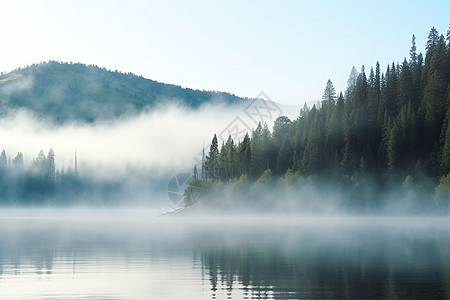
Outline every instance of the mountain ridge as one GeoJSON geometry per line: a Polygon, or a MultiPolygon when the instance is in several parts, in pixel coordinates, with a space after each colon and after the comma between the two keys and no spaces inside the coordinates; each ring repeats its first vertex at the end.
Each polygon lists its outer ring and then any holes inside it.
{"type": "Polygon", "coordinates": [[[218,102],[229,104],[237,104],[249,99],[225,92],[209,91],[186,88],[176,85],[163,83],[130,73],[124,73],[81,63],[71,63],[51,61],[16,69],[0,76],[0,110],[3,114],[12,109],[27,109],[39,116],[60,123],[71,121],[93,122],[99,120],[109,119],[137,113],[150,109],[164,101],[178,102],[190,108],[197,108],[205,103],[218,102]]]}

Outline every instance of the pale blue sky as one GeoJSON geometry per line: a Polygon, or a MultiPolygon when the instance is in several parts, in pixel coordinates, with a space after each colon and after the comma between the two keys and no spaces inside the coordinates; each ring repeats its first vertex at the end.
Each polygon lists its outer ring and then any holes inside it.
{"type": "Polygon", "coordinates": [[[379,60],[383,71],[388,63],[401,60],[408,55],[412,34],[416,34],[418,50],[423,52],[429,30],[433,25],[442,33],[446,34],[450,20],[450,1],[250,1],[114,1],[14,0],[0,0],[0,71],[7,71],[33,63],[50,60],[81,62],[138,74],[151,79],[198,89],[227,91],[245,97],[253,97],[263,91],[277,102],[295,104],[320,99],[327,79],[332,79],[337,91],[344,90],[351,67],[365,65],[367,70],[379,60]]]}

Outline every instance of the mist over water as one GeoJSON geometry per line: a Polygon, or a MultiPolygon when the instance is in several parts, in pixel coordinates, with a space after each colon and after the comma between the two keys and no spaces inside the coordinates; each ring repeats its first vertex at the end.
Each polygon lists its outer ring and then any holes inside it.
{"type": "Polygon", "coordinates": [[[160,299],[260,299],[376,299],[397,298],[420,299],[427,297],[445,300],[448,296],[447,277],[450,273],[450,222],[444,218],[328,217],[287,217],[283,215],[252,216],[158,217],[152,211],[138,210],[79,210],[10,210],[1,214],[0,253],[0,298],[5,299],[47,299],[51,298],[102,299],[147,299],[156,297],[160,299]],[[26,285],[28,289],[16,289],[19,284],[26,285]]]}
{"type": "Polygon", "coordinates": [[[6,117],[0,118],[0,135],[2,146],[9,156],[13,158],[17,152],[23,152],[27,163],[37,156],[38,152],[43,148],[46,153],[51,147],[57,156],[57,167],[73,167],[74,153],[78,152],[80,169],[87,173],[95,171],[96,176],[110,176],[114,174],[120,175],[128,169],[154,169],[155,171],[192,168],[193,164],[193,157],[200,152],[203,143],[208,144],[217,128],[226,128],[242,108],[224,105],[215,107],[206,105],[197,110],[189,109],[173,103],[136,116],[124,117],[119,119],[102,121],[94,123],[77,123],[58,125],[35,117],[30,113],[23,111],[12,112],[6,117]]]}
{"type": "MultiPolygon", "coordinates": [[[[31,111],[21,110],[13,110],[3,113],[0,119],[0,150],[5,149],[9,169],[13,169],[12,162],[18,152],[23,153],[24,166],[27,170],[34,164],[40,150],[46,154],[50,149],[54,150],[56,173],[63,174],[74,172],[76,155],[78,176],[84,185],[83,193],[76,197],[72,195],[68,201],[63,193],[50,201],[54,204],[72,202],[84,205],[95,204],[104,204],[147,205],[159,207],[165,206],[163,211],[167,210],[167,184],[174,175],[181,173],[191,173],[194,165],[201,169],[201,152],[203,146],[207,152],[212,136],[217,132],[220,143],[225,142],[229,135],[239,141],[247,131],[251,130],[260,122],[265,122],[270,128],[277,114],[252,116],[248,111],[253,102],[232,105],[214,101],[197,108],[187,108],[175,99],[160,99],[160,104],[139,114],[125,114],[120,118],[105,120],[101,119],[92,123],[80,122],[68,122],[60,123],[34,115],[31,111]]],[[[295,106],[282,106],[277,112],[294,116],[299,112],[295,106]]],[[[14,203],[14,194],[18,192],[14,190],[6,203],[14,203]]],[[[31,198],[30,203],[37,202],[31,198]]]]}

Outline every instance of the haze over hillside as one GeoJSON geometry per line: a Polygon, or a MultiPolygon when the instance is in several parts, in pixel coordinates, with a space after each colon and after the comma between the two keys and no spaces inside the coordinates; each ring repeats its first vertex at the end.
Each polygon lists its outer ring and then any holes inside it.
{"type": "Polygon", "coordinates": [[[201,105],[212,101],[230,104],[241,103],[244,99],[228,93],[196,90],[150,80],[130,73],[125,74],[117,71],[111,71],[95,66],[76,63],[63,63],[52,61],[17,69],[12,72],[0,76],[0,109],[2,113],[11,109],[27,109],[42,117],[62,123],[69,121],[75,121],[90,122],[124,116],[128,114],[134,114],[174,100],[190,108],[197,108],[201,105]]]}

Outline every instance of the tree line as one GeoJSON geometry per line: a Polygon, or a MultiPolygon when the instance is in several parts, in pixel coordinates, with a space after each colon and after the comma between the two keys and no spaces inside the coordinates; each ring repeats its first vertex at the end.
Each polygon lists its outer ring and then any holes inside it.
{"type": "Polygon", "coordinates": [[[75,164],[74,169],[70,168],[67,170],[61,169],[57,170],[55,162],[55,153],[51,148],[46,155],[42,149],[29,165],[24,165],[24,157],[22,152],[18,152],[16,156],[12,159],[7,157],[5,149],[0,153],[0,204],[8,204],[41,203],[63,191],[68,196],[75,191],[79,184],[78,177],[77,159],[75,155],[75,164]]]}
{"type": "Polygon", "coordinates": [[[417,183],[428,177],[436,185],[440,177],[442,189],[446,182],[450,183],[450,27],[445,37],[433,27],[429,32],[425,55],[417,52],[414,34],[408,59],[388,65],[383,73],[378,62],[367,72],[364,66],[358,71],[353,67],[350,74],[345,92],[337,94],[330,79],[327,83],[321,101],[311,107],[304,105],[295,121],[283,116],[277,118],[271,132],[266,124],[260,124],[240,141],[235,141],[230,137],[220,146],[215,134],[205,161],[205,178],[214,181],[226,181],[243,176],[253,180],[269,176],[288,177],[293,175],[305,177],[310,176],[352,178],[372,177],[381,185],[396,181],[406,184],[417,183]]]}

